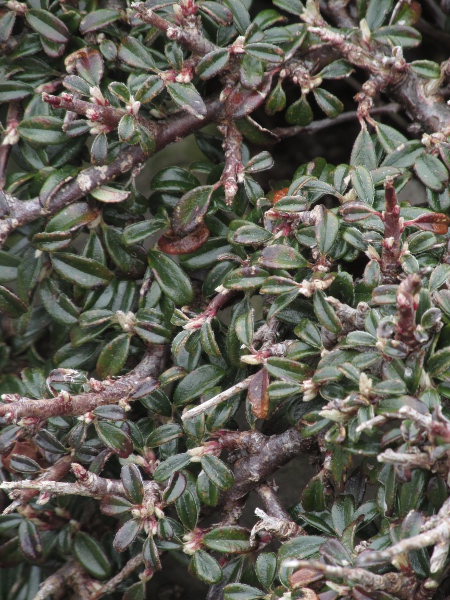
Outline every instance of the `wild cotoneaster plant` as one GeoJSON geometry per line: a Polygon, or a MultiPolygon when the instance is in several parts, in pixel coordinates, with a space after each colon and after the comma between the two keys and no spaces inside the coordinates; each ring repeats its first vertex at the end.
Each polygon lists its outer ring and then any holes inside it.
{"type": "MultiPolygon", "coordinates": [[[[175,563],[205,584],[183,598],[217,600],[288,599],[421,600],[445,598],[450,591],[450,248],[449,244],[450,70],[446,16],[450,2],[396,0],[246,0],[194,1],[0,0],[0,316],[0,478],[0,599],[5,600],[157,598],[154,585],[169,564],[165,580],[178,581],[175,563]],[[329,127],[341,124],[343,150],[333,149],[336,165],[321,157],[292,167],[290,180],[277,181],[278,141],[291,137],[291,149],[327,139],[329,127]],[[290,507],[272,481],[280,468],[298,455],[317,469],[290,507]],[[157,167],[152,155],[189,135],[196,161],[166,153],[166,168],[157,167]],[[241,517],[251,491],[259,506],[241,517]]],[[[306,480],[299,466],[291,479],[306,480]]]]}

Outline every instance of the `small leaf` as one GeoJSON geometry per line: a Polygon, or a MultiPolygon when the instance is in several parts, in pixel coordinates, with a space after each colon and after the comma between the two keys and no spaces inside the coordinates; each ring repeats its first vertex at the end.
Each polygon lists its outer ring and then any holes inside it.
{"type": "Polygon", "coordinates": [[[314,116],[311,108],[305,96],[303,96],[291,105],[288,109],[286,113],[286,120],[290,125],[306,126],[310,124],[313,120],[314,116]]]}
{"type": "Polygon", "coordinates": [[[327,301],[324,293],[320,290],[316,290],[314,297],[314,310],[318,320],[328,330],[333,333],[338,333],[342,330],[342,325],[333,308],[327,301]]]}
{"type": "Polygon", "coordinates": [[[75,536],[73,547],[73,550],[75,557],[82,567],[91,575],[97,579],[105,579],[111,575],[111,564],[99,543],[94,538],[83,532],[78,532],[75,536]]]}
{"type": "Polygon", "coordinates": [[[130,335],[125,333],[118,336],[104,346],[97,360],[97,374],[103,379],[115,375],[120,372],[126,361],[130,346],[130,335]]]}
{"type": "Polygon", "coordinates": [[[431,154],[424,153],[416,158],[414,165],[414,169],[418,177],[425,186],[435,191],[442,191],[448,181],[449,175],[447,170],[440,160],[431,154]]]}
{"type": "Polygon", "coordinates": [[[215,76],[225,68],[229,60],[229,51],[225,48],[220,48],[205,55],[198,63],[196,69],[200,78],[206,80],[215,76]]]}
{"type": "Polygon", "coordinates": [[[191,567],[197,577],[206,583],[212,585],[219,582],[222,578],[222,570],[218,562],[206,552],[202,550],[197,550],[192,557],[191,567]]]}
{"type": "Polygon", "coordinates": [[[82,35],[103,28],[117,20],[120,16],[119,11],[110,9],[99,9],[88,13],[83,19],[80,24],[79,28],[82,35]]]}
{"type": "Polygon", "coordinates": [[[344,107],[343,103],[335,96],[327,91],[321,88],[316,88],[313,92],[317,103],[326,115],[330,118],[335,118],[343,111],[344,107]]]}
{"type": "Polygon", "coordinates": [[[163,292],[177,305],[182,306],[190,304],[193,300],[193,291],[191,283],[189,279],[177,263],[163,253],[156,250],[151,250],[148,254],[148,258],[150,266],[154,271],[156,279],[163,292]]]}
{"type": "Polygon", "coordinates": [[[357,165],[351,173],[352,184],[361,201],[371,206],[374,202],[374,194],[375,194],[373,181],[369,171],[365,166],[357,165]]]}
{"type": "Polygon", "coordinates": [[[173,395],[173,401],[176,406],[182,406],[190,402],[201,395],[207,390],[212,388],[220,382],[225,375],[225,371],[219,367],[214,365],[204,365],[190,372],[178,385],[173,395]]]}
{"type": "Polygon", "coordinates": [[[66,135],[62,130],[63,121],[57,117],[45,116],[36,116],[22,120],[18,128],[18,132],[20,136],[27,141],[41,146],[54,145],[58,145],[63,143],[67,140],[66,135]]]}
{"type": "Polygon", "coordinates": [[[21,300],[13,293],[8,289],[0,285],[0,313],[12,319],[20,318],[19,317],[28,311],[28,308],[22,300],[21,300]]]}
{"type": "Polygon", "coordinates": [[[184,84],[173,82],[166,83],[167,90],[173,101],[186,111],[199,119],[204,119],[207,113],[207,109],[201,96],[194,86],[190,83],[184,84]]]}
{"type": "Polygon", "coordinates": [[[182,469],[190,463],[191,459],[190,455],[186,453],[171,456],[163,462],[158,466],[154,473],[154,478],[158,483],[162,483],[168,479],[174,472],[182,469]]]}
{"type": "Polygon", "coordinates": [[[115,425],[105,421],[100,421],[95,424],[96,432],[100,440],[106,447],[112,449],[120,458],[127,458],[133,450],[133,445],[131,439],[127,433],[115,425]]]}
{"type": "Polygon", "coordinates": [[[18,531],[19,543],[20,549],[27,559],[33,562],[40,559],[42,552],[42,547],[39,534],[36,525],[29,519],[25,517],[20,524],[18,531]]]}
{"type": "Polygon", "coordinates": [[[163,493],[163,499],[166,504],[169,504],[174,502],[179,498],[186,488],[187,480],[184,474],[180,472],[175,472],[172,476],[166,488],[163,493]]]}
{"type": "Polygon", "coordinates": [[[274,245],[264,248],[259,259],[261,264],[266,268],[279,269],[299,269],[305,267],[307,263],[306,259],[297,251],[291,247],[283,245],[274,245]]]}
{"type": "Polygon", "coordinates": [[[64,279],[74,284],[84,288],[104,287],[112,277],[112,273],[102,264],[92,259],[77,255],[68,253],[53,253],[51,257],[52,264],[56,272],[64,279]]]}
{"type": "Polygon", "coordinates": [[[151,53],[140,41],[130,35],[121,44],[118,51],[118,56],[121,60],[129,65],[138,69],[149,70],[156,70],[156,65],[151,53]]]}
{"type": "Polygon", "coordinates": [[[215,528],[204,536],[203,541],[205,546],[211,550],[226,553],[244,553],[250,550],[249,534],[247,530],[241,527],[225,526],[215,528]]]}
{"type": "Polygon", "coordinates": [[[189,191],[183,195],[176,205],[172,217],[172,227],[175,234],[179,236],[184,236],[191,233],[197,229],[202,222],[209,206],[212,194],[214,190],[213,186],[202,186],[189,191]]]}
{"type": "Polygon", "coordinates": [[[208,478],[212,481],[212,483],[222,490],[228,490],[233,484],[234,480],[234,476],[231,470],[218,458],[212,455],[205,454],[201,458],[201,465],[208,478]]]}
{"type": "Polygon", "coordinates": [[[118,517],[123,515],[130,511],[133,507],[133,504],[121,496],[107,495],[102,498],[100,509],[102,513],[108,516],[114,517],[118,517]]]}
{"type": "Polygon", "coordinates": [[[133,543],[137,536],[141,528],[141,522],[135,519],[131,519],[124,524],[117,532],[114,538],[113,545],[114,549],[118,552],[123,552],[133,543]]]}
{"type": "Polygon", "coordinates": [[[224,600],[255,600],[259,598],[263,598],[266,596],[265,592],[258,589],[249,585],[240,583],[233,583],[225,586],[224,591],[224,600]]]}
{"type": "Polygon", "coordinates": [[[255,565],[255,569],[258,580],[264,589],[269,589],[274,579],[276,572],[276,557],[275,553],[271,552],[264,552],[259,555],[255,565]]]}
{"type": "Polygon", "coordinates": [[[39,9],[29,9],[26,14],[25,17],[29,25],[38,33],[52,42],[63,44],[67,43],[70,38],[70,33],[63,21],[56,17],[48,11],[39,9]]]}
{"type": "Polygon", "coordinates": [[[121,480],[127,496],[132,503],[136,504],[141,504],[144,497],[144,486],[141,473],[135,464],[129,464],[122,467],[121,474],[121,480]]]}

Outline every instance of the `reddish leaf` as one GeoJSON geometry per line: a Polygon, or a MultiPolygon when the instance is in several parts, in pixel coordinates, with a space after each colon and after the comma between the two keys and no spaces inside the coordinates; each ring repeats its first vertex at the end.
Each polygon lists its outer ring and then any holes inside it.
{"type": "Polygon", "coordinates": [[[267,417],[269,409],[269,396],[268,392],[269,378],[268,372],[263,368],[255,374],[250,383],[248,390],[248,398],[251,405],[253,414],[257,418],[265,419],[267,417]]]}
{"type": "Polygon", "coordinates": [[[445,235],[448,231],[448,227],[450,223],[450,219],[447,215],[440,213],[424,213],[415,219],[411,221],[406,221],[404,226],[414,226],[424,231],[430,231],[436,234],[441,235],[445,235]]]}
{"type": "Polygon", "coordinates": [[[207,227],[203,223],[199,228],[189,235],[182,237],[174,236],[172,230],[168,230],[158,241],[159,248],[166,254],[176,255],[187,254],[193,252],[199,248],[208,240],[210,233],[207,227]]]}

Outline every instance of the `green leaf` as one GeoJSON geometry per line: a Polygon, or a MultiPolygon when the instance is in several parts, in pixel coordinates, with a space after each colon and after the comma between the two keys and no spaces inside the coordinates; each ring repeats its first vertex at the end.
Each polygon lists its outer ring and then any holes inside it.
{"type": "Polygon", "coordinates": [[[303,96],[291,105],[288,109],[285,116],[288,123],[292,125],[305,126],[309,125],[313,120],[314,116],[311,108],[305,96],[303,96]]]}
{"type": "Polygon", "coordinates": [[[343,111],[344,107],[343,103],[335,96],[327,91],[321,88],[317,88],[313,90],[314,96],[318,105],[326,115],[330,118],[335,118],[343,111]]]}
{"type": "Polygon", "coordinates": [[[25,17],[28,23],[34,30],[45,38],[53,42],[60,44],[64,44],[68,42],[70,38],[70,33],[63,21],[56,17],[48,11],[39,9],[29,9],[26,14],[25,17]]]}
{"type": "Polygon", "coordinates": [[[5,287],[0,285],[0,313],[12,319],[20,318],[19,317],[28,311],[28,308],[24,302],[18,298],[15,294],[5,287]]]}
{"type": "Polygon", "coordinates": [[[156,250],[151,250],[148,254],[148,258],[150,266],[154,271],[156,279],[161,289],[175,304],[180,306],[189,305],[194,300],[194,295],[191,283],[189,279],[177,263],[173,260],[161,252],[156,250]]]}
{"type": "Polygon", "coordinates": [[[268,357],[266,364],[267,371],[274,377],[285,380],[297,382],[301,382],[311,374],[311,370],[310,367],[304,364],[290,359],[279,357],[268,357]]]}
{"type": "Polygon", "coordinates": [[[245,52],[251,56],[255,58],[264,62],[279,64],[283,59],[284,54],[282,50],[278,47],[272,44],[261,42],[254,43],[250,43],[245,46],[245,52]]]}
{"type": "Polygon", "coordinates": [[[70,300],[68,296],[62,293],[56,282],[49,278],[47,278],[42,283],[39,290],[42,302],[45,308],[54,321],[63,325],[70,326],[77,323],[79,315],[79,308],[70,300]]]}
{"type": "Polygon", "coordinates": [[[185,169],[177,167],[168,167],[158,172],[153,178],[150,186],[152,190],[159,191],[171,194],[172,193],[187,192],[201,185],[200,182],[194,175],[185,169]]]}
{"type": "Polygon", "coordinates": [[[409,66],[415,73],[422,77],[429,79],[439,79],[441,72],[439,64],[435,62],[427,60],[417,60],[410,63],[409,66]]]}
{"type": "Polygon", "coordinates": [[[196,369],[187,375],[178,385],[173,396],[173,401],[176,406],[183,406],[201,395],[207,390],[212,388],[220,382],[225,375],[224,370],[217,366],[211,365],[205,365],[196,369]]]}
{"type": "Polygon", "coordinates": [[[83,19],[80,24],[79,28],[82,35],[103,28],[117,20],[120,16],[119,11],[110,9],[100,9],[88,13],[83,19]]]}
{"type": "Polygon", "coordinates": [[[314,295],[314,310],[317,318],[322,325],[332,333],[339,333],[342,328],[340,321],[331,305],[329,304],[323,291],[317,289],[314,295]]]}
{"type": "Polygon", "coordinates": [[[52,253],[51,258],[52,264],[55,270],[62,278],[71,283],[79,286],[83,288],[89,288],[102,287],[106,285],[112,277],[112,273],[102,264],[94,260],[73,254],[65,253],[52,253]]]}
{"type": "Polygon", "coordinates": [[[266,596],[265,592],[258,589],[249,585],[240,583],[235,583],[229,584],[224,588],[224,600],[254,600],[259,598],[263,598],[266,596]]]}
{"type": "Polygon", "coordinates": [[[449,175],[447,170],[440,160],[431,154],[424,153],[416,158],[414,165],[414,169],[418,177],[425,186],[435,191],[442,191],[444,188],[448,181],[449,175]]]}
{"type": "Polygon", "coordinates": [[[148,437],[146,442],[146,446],[150,448],[158,447],[171,441],[177,439],[183,435],[182,429],[179,424],[173,423],[168,423],[161,426],[154,430],[148,437]]]}
{"type": "Polygon", "coordinates": [[[20,550],[27,559],[33,562],[39,560],[42,554],[42,546],[38,530],[35,524],[26,517],[20,524],[18,531],[20,550]]]}
{"type": "Polygon", "coordinates": [[[118,552],[123,552],[133,543],[137,536],[141,528],[141,522],[136,519],[132,519],[125,522],[122,526],[117,532],[114,539],[113,544],[114,549],[118,552]]]}
{"type": "Polygon", "coordinates": [[[0,103],[4,103],[22,99],[34,93],[34,89],[31,85],[17,81],[10,81],[0,82],[0,103]]]}
{"type": "Polygon", "coordinates": [[[133,37],[129,36],[121,44],[118,51],[118,56],[121,60],[129,65],[138,69],[149,70],[156,70],[156,65],[151,53],[140,41],[133,37]]]}
{"type": "Polygon", "coordinates": [[[133,136],[135,132],[135,119],[133,115],[126,114],[122,116],[118,125],[118,134],[120,141],[125,142],[130,141],[133,136]]]}
{"type": "Polygon", "coordinates": [[[303,14],[304,8],[300,0],[272,0],[272,4],[277,7],[289,13],[297,16],[301,16],[303,14]]]}
{"type": "Polygon", "coordinates": [[[28,119],[21,120],[18,130],[20,137],[33,144],[45,146],[50,145],[58,145],[64,143],[67,139],[66,135],[62,130],[63,121],[57,117],[45,116],[35,116],[28,119]]]}
{"type": "Polygon", "coordinates": [[[325,255],[330,252],[337,239],[339,231],[339,219],[335,214],[324,207],[322,214],[322,218],[316,222],[315,231],[318,247],[322,255],[325,255]]]}
{"type": "Polygon", "coordinates": [[[192,557],[191,567],[196,576],[207,584],[212,585],[219,582],[222,578],[222,570],[218,562],[206,552],[202,550],[197,550],[192,557]]]}
{"type": "Polygon", "coordinates": [[[206,454],[201,457],[201,464],[204,471],[213,484],[222,490],[227,490],[231,488],[234,482],[234,476],[231,470],[218,458],[213,455],[206,454]]]}
{"type": "Polygon", "coordinates": [[[202,223],[209,206],[212,194],[214,190],[214,186],[202,186],[193,189],[184,194],[175,207],[172,218],[172,227],[175,234],[180,236],[184,236],[194,231],[202,223]]]}
{"type": "Polygon", "coordinates": [[[166,504],[169,504],[176,501],[183,493],[186,488],[187,480],[184,474],[179,472],[173,474],[166,488],[163,493],[163,499],[166,504]]]}
{"type": "Polygon", "coordinates": [[[97,372],[101,379],[105,379],[119,373],[126,361],[130,346],[130,334],[125,333],[118,336],[104,346],[98,358],[97,365],[97,372]]]}
{"type": "Polygon", "coordinates": [[[106,447],[112,449],[120,458],[127,458],[133,450],[133,445],[131,439],[128,434],[117,426],[105,421],[99,421],[95,423],[96,432],[100,440],[106,447]]]}
{"type": "Polygon", "coordinates": [[[371,206],[373,205],[375,196],[374,184],[369,170],[363,166],[356,166],[351,172],[352,185],[361,201],[371,206]]]}
{"type": "Polygon", "coordinates": [[[279,269],[299,269],[305,267],[307,263],[306,259],[297,251],[291,247],[283,245],[274,245],[264,248],[259,259],[261,264],[266,268],[279,269]]]}
{"type": "Polygon", "coordinates": [[[121,474],[121,480],[126,494],[129,500],[134,504],[142,504],[144,496],[144,486],[141,474],[138,468],[135,464],[129,464],[122,467],[121,474]]]}
{"type": "Polygon", "coordinates": [[[189,489],[186,489],[184,493],[177,499],[175,504],[178,516],[184,527],[189,530],[194,530],[197,524],[199,513],[199,507],[192,493],[189,489]]]}
{"type": "Polygon", "coordinates": [[[153,475],[154,478],[158,483],[162,483],[168,479],[175,471],[179,471],[189,464],[191,460],[190,454],[184,453],[171,456],[159,465],[155,471],[153,475]]]}
{"type": "Polygon", "coordinates": [[[370,29],[373,31],[382,25],[386,17],[392,8],[393,0],[370,0],[366,13],[365,18],[370,29]]]}
{"type": "Polygon", "coordinates": [[[242,0],[223,0],[223,4],[229,9],[233,16],[233,21],[240,34],[243,35],[249,26],[251,21],[250,20],[250,16],[246,7],[242,0]]]}
{"type": "Polygon", "coordinates": [[[377,167],[377,160],[374,146],[371,138],[366,128],[363,127],[354,144],[352,150],[350,164],[355,167],[362,166],[366,167],[369,171],[377,167]]]}
{"type": "Polygon", "coordinates": [[[228,63],[229,59],[229,51],[225,48],[220,48],[205,55],[199,62],[196,69],[200,78],[206,80],[215,76],[223,70],[228,63]]]}
{"type": "Polygon", "coordinates": [[[255,569],[258,580],[264,589],[269,589],[275,577],[276,571],[277,560],[276,559],[276,554],[272,552],[262,552],[258,557],[255,565],[255,569]]]}
{"type": "Polygon", "coordinates": [[[235,526],[223,526],[221,527],[216,527],[205,535],[203,539],[204,545],[211,550],[226,553],[244,553],[250,550],[249,534],[247,530],[241,527],[235,526]]]}
{"type": "Polygon", "coordinates": [[[201,96],[192,83],[182,84],[174,82],[170,82],[166,84],[166,86],[168,92],[174,102],[187,112],[199,119],[204,119],[207,113],[207,108],[201,96]]]}
{"type": "Polygon", "coordinates": [[[133,507],[133,504],[121,496],[107,495],[102,498],[100,508],[101,512],[106,515],[112,517],[118,517],[130,512],[133,507]]]}
{"type": "Polygon", "coordinates": [[[432,355],[427,364],[427,368],[428,372],[431,377],[437,377],[447,372],[450,368],[450,348],[443,348],[432,355]]]}
{"type": "Polygon", "coordinates": [[[76,559],[85,570],[96,579],[105,579],[111,575],[111,564],[99,543],[94,538],[83,532],[78,532],[75,536],[73,547],[73,551],[76,559]]]}

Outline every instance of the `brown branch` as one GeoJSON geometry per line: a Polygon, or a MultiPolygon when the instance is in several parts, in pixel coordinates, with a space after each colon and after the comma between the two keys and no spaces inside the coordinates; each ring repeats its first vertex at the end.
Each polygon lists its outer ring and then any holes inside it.
{"type": "Polygon", "coordinates": [[[34,598],[34,600],[45,600],[50,596],[57,597],[58,594],[64,592],[69,581],[74,575],[79,577],[82,570],[81,566],[74,560],[71,560],[58,569],[55,573],[51,575],[44,581],[41,584],[38,592],[34,598]]]}
{"type": "Polygon", "coordinates": [[[38,400],[22,398],[18,402],[15,395],[9,397],[6,393],[2,398],[6,399],[10,398],[17,400],[0,406],[0,416],[5,417],[12,421],[16,421],[24,417],[36,417],[43,419],[60,415],[81,415],[93,410],[98,406],[118,403],[122,399],[134,400],[138,398],[137,390],[145,385],[145,395],[159,386],[159,382],[153,378],[159,375],[164,361],[166,349],[165,345],[153,345],[136,368],[125,376],[116,380],[108,380],[101,382],[96,382],[95,390],[93,391],[74,396],[62,391],[56,398],[38,400]]]}
{"type": "Polygon", "coordinates": [[[396,283],[400,267],[399,261],[401,252],[401,236],[403,227],[400,216],[400,209],[392,178],[387,178],[385,184],[385,197],[386,209],[383,218],[385,230],[384,233],[384,239],[382,243],[382,253],[380,265],[383,276],[383,282],[389,284],[396,283]]]}
{"type": "Polygon", "coordinates": [[[140,553],[131,558],[117,575],[104,584],[101,588],[97,590],[90,596],[89,600],[97,600],[106,594],[110,593],[116,590],[118,585],[125,579],[131,575],[137,568],[143,564],[143,558],[142,553],[140,553]]]}
{"type": "Polygon", "coordinates": [[[155,27],[164,33],[168,39],[178,42],[188,50],[199,56],[203,56],[219,48],[207,39],[198,31],[197,27],[186,28],[177,26],[156,14],[151,8],[147,8],[143,2],[134,2],[131,7],[137,11],[137,15],[142,21],[155,27]]]}
{"type": "Polygon", "coordinates": [[[397,308],[398,320],[395,329],[395,339],[404,343],[412,350],[417,347],[419,342],[415,336],[416,328],[416,311],[419,299],[418,295],[421,288],[421,278],[417,273],[413,273],[400,283],[397,294],[397,308]]]}
{"type": "Polygon", "coordinates": [[[365,47],[351,43],[340,33],[330,30],[319,14],[306,13],[304,17],[306,21],[315,25],[309,28],[310,32],[318,36],[326,44],[332,47],[353,64],[363,69],[376,78],[380,88],[388,95],[390,99],[401,104],[413,120],[418,121],[426,132],[443,132],[447,134],[450,130],[450,108],[445,102],[440,93],[430,94],[427,88],[427,80],[421,78],[410,69],[401,55],[393,56],[386,56],[378,44],[366,42],[365,47]]]}
{"type": "MultiPolygon", "coordinates": [[[[357,111],[348,111],[341,114],[334,118],[329,118],[313,121],[310,125],[304,126],[279,127],[271,130],[275,135],[282,139],[292,137],[301,134],[312,134],[330,127],[354,120],[358,117],[357,111]]],[[[382,106],[373,108],[370,112],[371,115],[394,114],[401,110],[401,105],[396,103],[392,103],[382,106]]]]}
{"type": "MultiPolygon", "coordinates": [[[[46,482],[58,482],[69,472],[71,463],[71,456],[64,456],[50,467],[39,477],[34,482],[42,484],[46,482]]],[[[10,495],[14,500],[5,510],[3,514],[7,514],[14,511],[20,506],[26,504],[31,501],[34,497],[40,493],[40,488],[28,489],[23,488],[15,492],[13,491],[10,495]]]]}
{"type": "MultiPolygon", "coordinates": [[[[27,201],[21,201],[6,193],[0,191],[0,248],[10,233],[19,227],[42,217],[53,215],[66,206],[73,203],[87,195],[98,187],[107,183],[124,173],[145,162],[148,157],[139,146],[130,146],[119,154],[117,158],[108,165],[91,167],[84,170],[60,189],[52,198],[49,206],[43,207],[38,198],[27,201]]],[[[204,119],[200,120],[189,114],[178,115],[163,121],[158,122],[155,132],[155,151],[159,151],[171,143],[187,136],[207,124],[219,118],[223,110],[223,103],[217,98],[211,98],[205,102],[207,109],[207,113],[204,119]]]]}
{"type": "MultiPolygon", "coordinates": [[[[70,456],[63,457],[68,460],[70,466],[77,479],[74,483],[44,479],[27,480],[4,482],[0,484],[0,488],[6,491],[13,490],[29,490],[51,495],[76,495],[96,498],[100,499],[107,495],[114,495],[126,497],[126,493],[121,480],[114,480],[101,477],[87,470],[77,463],[70,464],[70,456]]],[[[144,486],[147,495],[152,496],[159,494],[159,486],[153,481],[145,481],[144,486]]]]}
{"type": "Polygon", "coordinates": [[[224,120],[218,127],[220,132],[224,138],[223,146],[225,155],[225,164],[221,179],[225,194],[225,199],[228,206],[232,205],[235,196],[238,190],[238,185],[242,179],[244,168],[242,162],[242,145],[243,137],[232,118],[224,120]]]}
{"type": "Polygon", "coordinates": [[[6,170],[10,154],[12,147],[18,140],[17,128],[20,121],[19,119],[21,110],[20,107],[20,102],[16,101],[11,101],[9,104],[6,120],[6,126],[5,128],[6,134],[0,147],[0,190],[2,190],[5,184],[6,178],[6,170]]]}
{"type": "MultiPolygon", "coordinates": [[[[64,109],[87,117],[90,121],[100,123],[108,126],[111,130],[116,128],[121,118],[126,114],[128,114],[126,110],[113,107],[109,105],[100,105],[77,98],[73,95],[65,92],[59,96],[55,96],[44,92],[42,95],[42,99],[56,109],[64,109]]],[[[147,128],[153,136],[157,136],[157,124],[137,114],[135,118],[137,122],[147,128]]]]}
{"type": "Polygon", "coordinates": [[[235,502],[242,498],[255,488],[262,481],[271,475],[279,468],[300,454],[310,452],[316,444],[315,438],[303,439],[299,431],[294,427],[281,434],[267,437],[257,432],[227,432],[223,442],[225,449],[229,445],[238,444],[250,454],[238,460],[234,466],[234,485],[227,494],[225,504],[225,510],[229,510],[235,502]]]}

